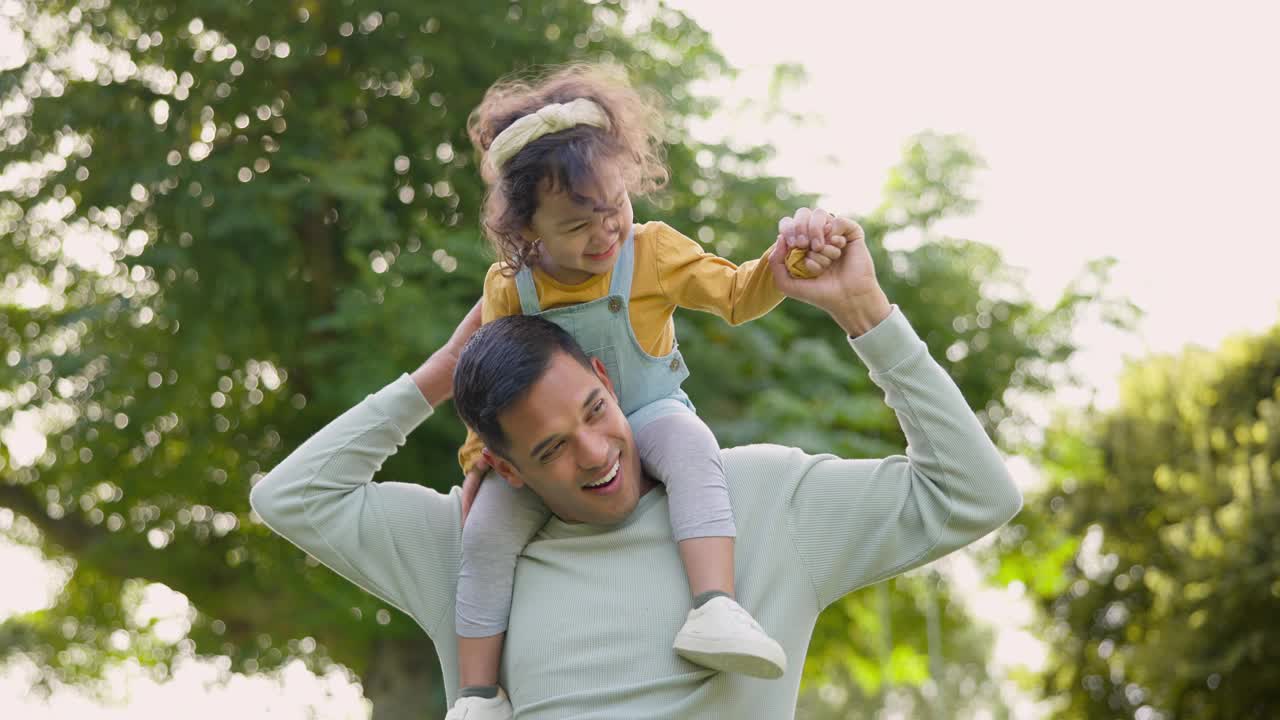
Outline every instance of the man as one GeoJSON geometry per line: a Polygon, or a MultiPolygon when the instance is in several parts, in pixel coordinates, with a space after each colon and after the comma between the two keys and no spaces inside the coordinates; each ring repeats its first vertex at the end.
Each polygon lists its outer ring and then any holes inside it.
{"type": "MultiPolygon", "coordinates": [[[[779,681],[709,671],[677,657],[669,642],[690,611],[688,588],[670,528],[663,489],[644,474],[605,370],[546,320],[510,317],[477,331],[478,312],[474,309],[448,342],[411,375],[406,374],[333,421],[291,454],[252,490],[251,505],[273,529],[355,583],[412,616],[436,643],[447,689],[457,687],[454,605],[464,507],[460,490],[445,496],[420,485],[372,481],[384,460],[455,390],[489,446],[487,456],[508,481],[532,488],[556,514],[520,557],[501,679],[520,718],[785,718],[793,716],[803,662],[793,662],[779,681]],[[612,474],[603,491],[587,487],[612,474]]],[[[844,254],[816,279],[795,280],[782,265],[790,238],[817,237],[827,214],[803,210],[783,221],[771,263],[779,290],[829,312],[884,392],[909,441],[905,456],[847,460],[769,444],[726,449],[723,458],[737,527],[736,596],[794,659],[803,659],[819,612],[842,596],[948,554],[1009,521],[1022,503],[1000,456],[952,381],[878,285],[861,227],[837,218],[837,231],[848,239],[844,254]]]]}

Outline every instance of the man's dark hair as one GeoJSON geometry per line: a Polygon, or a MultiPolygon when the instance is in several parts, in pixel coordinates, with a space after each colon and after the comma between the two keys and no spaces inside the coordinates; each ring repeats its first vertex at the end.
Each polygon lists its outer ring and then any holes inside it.
{"type": "Polygon", "coordinates": [[[547,369],[556,352],[564,352],[588,369],[592,368],[590,359],[573,337],[561,327],[550,321],[534,316],[514,315],[497,319],[483,326],[474,333],[462,350],[453,378],[454,404],[463,422],[474,431],[489,448],[510,460],[508,440],[499,423],[498,416],[523,397],[547,369]]]}

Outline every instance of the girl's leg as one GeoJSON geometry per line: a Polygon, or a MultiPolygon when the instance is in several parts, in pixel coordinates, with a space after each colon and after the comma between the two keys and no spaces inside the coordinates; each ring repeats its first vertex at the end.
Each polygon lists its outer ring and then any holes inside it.
{"type": "Polygon", "coordinates": [[[689,581],[692,594],[697,597],[709,592],[720,592],[732,597],[734,593],[733,542],[736,532],[718,443],[709,428],[693,412],[674,412],[650,420],[635,435],[642,462],[648,472],[665,485],[668,493],[672,528],[689,581]]]}
{"type": "Polygon", "coordinates": [[[708,598],[709,593],[722,594],[729,597],[734,597],[734,538],[725,536],[690,537],[678,542],[678,550],[688,578],[691,592],[695,599],[708,598]]]}
{"type": "Polygon", "coordinates": [[[646,470],[667,487],[672,529],[694,598],[692,611],[677,637],[674,648],[687,659],[710,668],[768,678],[780,677],[786,670],[786,653],[734,599],[734,539],[736,532],[718,443],[709,428],[692,412],[678,411],[651,419],[635,432],[638,450],[646,470]]]}
{"type": "Polygon", "coordinates": [[[515,563],[520,552],[547,520],[550,513],[535,494],[526,488],[515,489],[494,472],[489,472],[482,483],[463,530],[461,568],[458,580],[456,604],[456,629],[458,634],[460,684],[463,688],[496,685],[503,641],[511,606],[511,596],[515,563]]]}

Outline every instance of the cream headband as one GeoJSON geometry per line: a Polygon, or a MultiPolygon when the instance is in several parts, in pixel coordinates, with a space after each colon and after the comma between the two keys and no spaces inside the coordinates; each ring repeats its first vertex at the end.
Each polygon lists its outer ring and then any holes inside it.
{"type": "Polygon", "coordinates": [[[545,135],[566,130],[584,124],[607,130],[610,126],[608,117],[600,106],[589,99],[579,98],[567,103],[546,105],[535,112],[521,117],[505,129],[493,140],[488,151],[488,158],[496,170],[501,170],[506,163],[528,144],[545,135]]]}

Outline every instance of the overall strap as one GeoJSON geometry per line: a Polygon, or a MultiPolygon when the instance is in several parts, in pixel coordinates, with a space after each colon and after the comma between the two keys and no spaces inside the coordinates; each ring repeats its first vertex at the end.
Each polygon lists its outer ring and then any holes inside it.
{"type": "Polygon", "coordinates": [[[531,268],[526,264],[516,274],[516,282],[523,315],[536,315],[541,313],[536,286],[532,276],[531,268]]]}
{"type": "Polygon", "coordinates": [[[609,295],[618,295],[624,298],[630,298],[634,264],[634,225],[632,225],[620,251],[619,258],[613,269],[611,282],[609,290],[609,295]]]}

